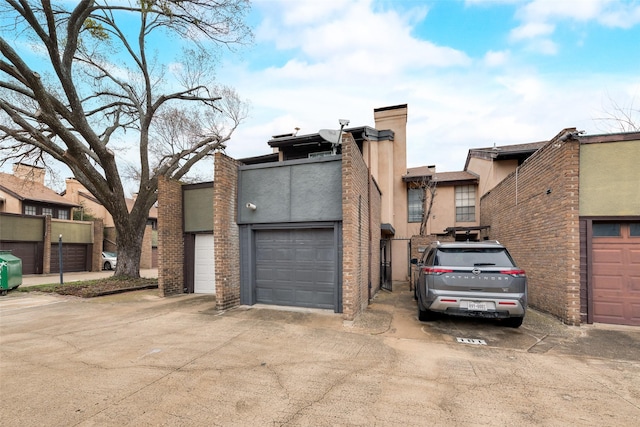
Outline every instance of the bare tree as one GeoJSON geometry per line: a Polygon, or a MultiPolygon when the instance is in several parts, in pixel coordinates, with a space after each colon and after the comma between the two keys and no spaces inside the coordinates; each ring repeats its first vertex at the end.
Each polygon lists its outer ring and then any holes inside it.
{"type": "Polygon", "coordinates": [[[430,217],[434,201],[436,195],[437,181],[431,176],[422,176],[410,184],[413,189],[421,189],[422,216],[421,221],[419,235],[422,236],[427,236],[427,224],[430,217]]]}
{"type": "Polygon", "coordinates": [[[604,110],[602,117],[598,117],[594,119],[603,124],[602,128],[606,132],[636,132],[640,131],[640,107],[636,104],[635,99],[631,100],[628,105],[624,105],[609,97],[609,105],[604,110]]]}
{"type": "Polygon", "coordinates": [[[219,50],[251,42],[252,34],[243,21],[250,8],[248,0],[84,0],[72,2],[5,0],[0,8],[0,159],[19,161],[44,161],[48,159],[65,164],[73,174],[105,207],[113,217],[118,237],[119,257],[116,274],[138,278],[142,239],[149,210],[157,200],[157,182],[159,175],[180,180],[194,164],[225,144],[246,116],[246,108],[232,89],[215,84],[213,76],[219,50]],[[131,211],[126,206],[122,168],[137,178],[138,194],[131,211]],[[188,46],[181,61],[169,62],[170,54],[182,44],[188,46]],[[124,158],[130,163],[122,167],[124,158]]]}
{"type": "Polygon", "coordinates": [[[423,214],[421,223],[420,228],[420,235],[425,237],[427,229],[427,223],[430,217],[434,201],[436,194],[437,180],[430,180],[424,185],[423,208],[423,214]]]}

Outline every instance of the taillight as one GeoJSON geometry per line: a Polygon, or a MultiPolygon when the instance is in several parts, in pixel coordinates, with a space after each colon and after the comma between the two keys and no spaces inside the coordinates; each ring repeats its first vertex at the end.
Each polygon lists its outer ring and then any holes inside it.
{"type": "Polygon", "coordinates": [[[446,273],[452,273],[454,269],[449,269],[430,267],[423,267],[422,270],[425,275],[440,275],[446,273]]]}
{"type": "Polygon", "coordinates": [[[501,269],[500,274],[504,274],[509,275],[513,277],[526,277],[526,274],[524,270],[520,269],[509,269],[507,270],[502,270],[501,269]]]}

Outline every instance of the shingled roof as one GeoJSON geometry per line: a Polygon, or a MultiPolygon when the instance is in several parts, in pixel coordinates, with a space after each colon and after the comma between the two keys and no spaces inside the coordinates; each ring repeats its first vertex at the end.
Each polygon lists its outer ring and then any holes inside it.
{"type": "Polygon", "coordinates": [[[403,178],[403,182],[413,182],[418,181],[424,178],[436,181],[440,184],[446,185],[447,184],[452,184],[461,185],[467,183],[477,183],[479,178],[477,174],[467,171],[439,172],[438,173],[434,172],[432,168],[425,166],[409,168],[403,178]]]}
{"type": "Polygon", "coordinates": [[[32,180],[20,178],[13,175],[0,172],[0,189],[11,195],[17,199],[23,201],[28,201],[60,205],[61,206],[76,207],[79,205],[72,203],[51,189],[38,182],[32,180]]]}
{"type": "Polygon", "coordinates": [[[489,160],[504,160],[517,159],[519,164],[520,164],[539,149],[550,141],[541,141],[537,142],[499,146],[479,148],[469,149],[465,165],[465,169],[467,169],[471,157],[489,160]]]}

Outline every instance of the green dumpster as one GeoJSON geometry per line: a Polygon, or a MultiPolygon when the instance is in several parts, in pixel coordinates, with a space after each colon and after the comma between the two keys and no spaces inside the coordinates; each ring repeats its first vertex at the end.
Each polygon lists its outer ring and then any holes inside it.
{"type": "Polygon", "coordinates": [[[16,288],[22,284],[22,260],[19,258],[11,254],[11,251],[4,250],[0,250],[0,292],[2,295],[6,295],[8,290],[16,288]]]}

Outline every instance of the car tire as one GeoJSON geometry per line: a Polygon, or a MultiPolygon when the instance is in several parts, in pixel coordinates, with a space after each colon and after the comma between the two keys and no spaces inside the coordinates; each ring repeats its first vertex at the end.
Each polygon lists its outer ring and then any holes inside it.
{"type": "Polygon", "coordinates": [[[517,328],[521,326],[523,322],[524,318],[525,317],[509,317],[511,318],[503,319],[503,324],[508,327],[515,328],[517,328]]]}
{"type": "Polygon", "coordinates": [[[418,307],[418,319],[421,321],[431,321],[435,319],[437,315],[433,312],[429,310],[424,310],[420,307],[418,307]]]}
{"type": "Polygon", "coordinates": [[[106,261],[108,262],[105,262],[103,268],[104,266],[104,270],[112,270],[112,266],[111,266],[110,262],[106,261]]]}

